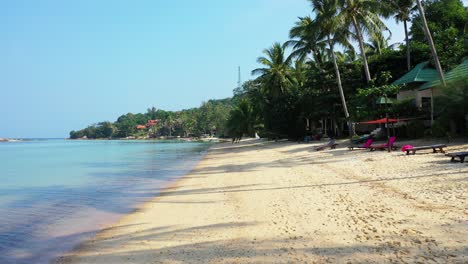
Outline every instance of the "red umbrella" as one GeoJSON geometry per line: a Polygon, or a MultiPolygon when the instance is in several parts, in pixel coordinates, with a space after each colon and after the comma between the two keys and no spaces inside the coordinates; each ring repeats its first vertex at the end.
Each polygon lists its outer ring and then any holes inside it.
{"type": "MultiPolygon", "coordinates": [[[[359,124],[383,124],[387,123],[387,118],[383,118],[381,119],[369,121],[361,122],[357,123],[359,124]]],[[[401,119],[396,119],[388,118],[388,123],[396,123],[402,121],[401,119]]]]}

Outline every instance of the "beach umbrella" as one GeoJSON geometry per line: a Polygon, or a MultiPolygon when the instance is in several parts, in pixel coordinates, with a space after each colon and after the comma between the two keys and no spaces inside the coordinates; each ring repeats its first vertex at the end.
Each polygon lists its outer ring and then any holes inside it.
{"type": "Polygon", "coordinates": [[[396,123],[402,121],[401,119],[384,118],[375,120],[360,122],[357,124],[381,124],[392,123],[396,123]]]}

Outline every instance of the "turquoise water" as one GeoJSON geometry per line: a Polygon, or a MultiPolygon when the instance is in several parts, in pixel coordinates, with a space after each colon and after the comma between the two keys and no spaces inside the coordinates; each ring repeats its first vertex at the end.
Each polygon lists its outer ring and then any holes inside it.
{"type": "Polygon", "coordinates": [[[96,231],[135,209],[138,204],[154,197],[161,188],[188,172],[201,158],[209,145],[204,143],[172,143],[152,141],[78,141],[56,140],[33,140],[33,141],[0,143],[0,264],[47,263],[60,254],[71,249],[84,239],[91,237],[96,231]]]}

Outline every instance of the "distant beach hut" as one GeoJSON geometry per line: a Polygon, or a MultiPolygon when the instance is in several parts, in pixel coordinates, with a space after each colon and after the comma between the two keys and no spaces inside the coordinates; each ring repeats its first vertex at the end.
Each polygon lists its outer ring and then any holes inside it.
{"type": "Polygon", "coordinates": [[[144,125],[138,125],[137,124],[136,129],[141,130],[142,129],[146,129],[146,126],[144,125]]]}

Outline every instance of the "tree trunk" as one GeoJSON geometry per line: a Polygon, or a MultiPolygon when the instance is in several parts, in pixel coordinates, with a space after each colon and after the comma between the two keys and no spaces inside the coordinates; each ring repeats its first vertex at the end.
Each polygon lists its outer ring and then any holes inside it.
{"type": "MultiPolygon", "coordinates": [[[[437,70],[438,71],[440,80],[444,87],[446,86],[444,75],[440,63],[432,37],[428,27],[427,22],[422,4],[421,4],[420,0],[416,0],[417,4],[423,24],[423,29],[425,33],[429,45],[431,49],[432,56],[437,70]]],[[[433,94],[431,94],[431,128],[432,130],[434,114],[433,109],[434,109],[433,100],[433,94]]],[[[432,93],[432,89],[431,87],[431,91],[432,93]]]]}
{"type": "Polygon", "coordinates": [[[351,137],[353,136],[352,125],[351,127],[350,116],[347,107],[346,101],[343,90],[341,80],[340,73],[337,62],[334,52],[333,44],[330,38],[330,35],[327,35],[327,38],[334,66],[336,74],[336,80],[338,87],[342,103],[345,116],[345,117],[348,122],[350,138],[351,137]]]}
{"type": "Polygon", "coordinates": [[[321,69],[321,65],[322,63],[319,56],[318,51],[317,49],[313,49],[312,51],[314,60],[315,60],[315,64],[317,65],[317,68],[321,69]]]}
{"type": "Polygon", "coordinates": [[[365,74],[367,82],[368,84],[371,80],[371,77],[368,65],[367,58],[365,53],[363,40],[362,36],[361,31],[355,17],[353,15],[353,23],[356,31],[357,37],[359,44],[360,49],[362,58],[363,60],[365,74]]]}
{"type": "Polygon", "coordinates": [[[427,22],[422,4],[421,4],[420,0],[416,0],[417,4],[420,14],[422,20],[423,28],[425,34],[429,44],[436,68],[439,74],[439,77],[444,87],[446,85],[444,76],[436,50],[431,34],[428,27],[427,22]]]}
{"type": "Polygon", "coordinates": [[[406,48],[407,66],[407,70],[409,71],[411,70],[411,66],[410,49],[410,42],[408,33],[407,22],[406,20],[403,21],[404,25],[405,35],[406,48]]]}

